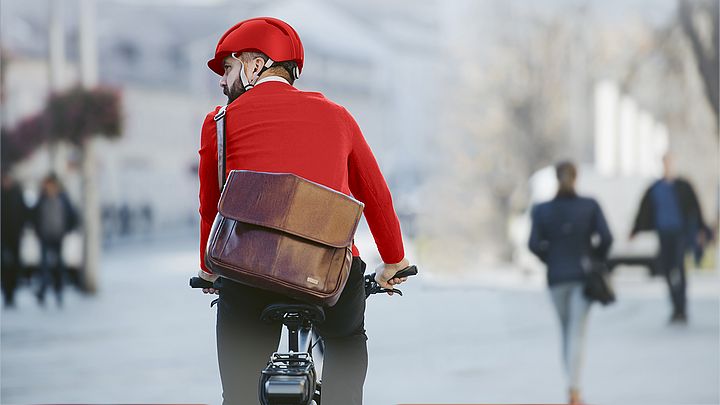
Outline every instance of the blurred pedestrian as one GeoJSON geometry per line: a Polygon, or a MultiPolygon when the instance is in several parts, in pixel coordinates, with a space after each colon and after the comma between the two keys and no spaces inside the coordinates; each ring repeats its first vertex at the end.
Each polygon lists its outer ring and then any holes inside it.
{"type": "Polygon", "coordinates": [[[39,305],[45,305],[45,294],[48,287],[53,285],[58,306],[62,305],[62,298],[63,280],[65,269],[62,259],[62,245],[63,239],[77,224],[77,216],[65,191],[56,175],[50,174],[43,181],[39,199],[33,210],[33,218],[36,231],[41,247],[41,262],[38,276],[39,280],[39,287],[36,293],[39,305]]]}
{"type": "Polygon", "coordinates": [[[568,380],[570,404],[580,404],[580,372],[583,355],[585,331],[591,302],[584,294],[584,284],[591,260],[605,260],[612,242],[612,237],[600,206],[594,199],[578,196],[575,190],[577,168],[572,162],[567,161],[556,164],[556,171],[559,187],[556,197],[550,201],[536,205],[532,211],[532,226],[529,244],[529,249],[547,265],[547,278],[551,295],[561,326],[563,360],[568,380]],[[592,239],[594,235],[599,235],[599,242],[593,246],[592,239]]]}
{"type": "Polygon", "coordinates": [[[126,236],[130,235],[131,231],[131,221],[132,221],[130,209],[127,203],[123,203],[118,211],[119,227],[119,231],[120,235],[126,236]]]}
{"type": "Polygon", "coordinates": [[[652,184],[647,190],[642,198],[630,238],[631,240],[640,231],[652,230],[658,233],[660,243],[659,264],[668,286],[673,309],[670,319],[670,323],[687,324],[686,274],[684,261],[686,249],[695,245],[704,246],[711,238],[711,231],[704,221],[699,203],[692,185],[687,180],[674,176],[671,155],[667,153],[663,158],[663,177],[652,184]]]}
{"type": "Polygon", "coordinates": [[[28,215],[28,208],[24,200],[21,186],[17,183],[10,173],[3,169],[2,178],[1,215],[0,219],[2,239],[1,257],[2,267],[0,274],[4,307],[15,307],[15,294],[22,271],[22,264],[20,260],[20,243],[22,234],[28,215]]]}

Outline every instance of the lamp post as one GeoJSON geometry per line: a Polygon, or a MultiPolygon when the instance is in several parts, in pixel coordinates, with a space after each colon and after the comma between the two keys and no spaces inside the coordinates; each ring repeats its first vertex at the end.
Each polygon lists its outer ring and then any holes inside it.
{"type": "MultiPolygon", "coordinates": [[[[96,294],[98,287],[98,274],[101,252],[101,222],[96,177],[95,136],[88,136],[83,139],[81,146],[82,158],[81,169],[82,173],[83,229],[84,238],[83,242],[84,284],[87,292],[96,294]]],[[[80,74],[82,87],[86,89],[93,89],[98,83],[98,63],[96,29],[96,9],[94,0],[79,0],[80,14],[80,74]]]]}

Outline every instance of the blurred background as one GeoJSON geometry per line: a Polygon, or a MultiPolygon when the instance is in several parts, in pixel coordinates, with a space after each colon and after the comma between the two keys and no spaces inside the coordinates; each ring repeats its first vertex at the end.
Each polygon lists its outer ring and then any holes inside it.
{"type": "MultiPolygon", "coordinates": [[[[557,188],[553,164],[564,158],[579,163],[578,191],[599,200],[616,240],[609,255],[619,303],[592,313],[583,381],[590,403],[713,404],[720,403],[718,244],[710,244],[702,255],[687,255],[690,322],[684,330],[666,326],[667,289],[657,267],[658,241],[652,232],[628,239],[644,190],[662,174],[661,157],[671,151],[677,173],[693,183],[707,224],[717,233],[720,192],[718,110],[718,1],[706,0],[409,1],[289,0],[285,1],[159,0],[3,0],[0,4],[0,115],[2,127],[3,241],[8,232],[5,212],[17,222],[19,270],[13,303],[2,310],[0,403],[221,402],[214,344],[214,310],[207,308],[210,298],[187,288],[187,279],[198,271],[199,228],[197,167],[200,129],[204,115],[226,101],[215,76],[206,65],[222,32],[242,19],[262,15],[285,19],[300,33],[307,59],[297,88],[318,91],[347,108],[356,118],[388,181],[403,229],[408,258],[420,267],[421,276],[407,284],[406,297],[377,297],[368,302],[367,324],[371,361],[366,387],[366,404],[429,402],[559,403],[565,399],[558,330],[545,285],[544,267],[527,249],[532,205],[553,198],[557,188]],[[63,295],[38,294],[42,241],[24,213],[38,205],[50,174],[55,174],[69,209],[59,254],[67,269],[63,295]],[[406,379],[388,392],[386,382],[406,379]]],[[[362,226],[356,243],[372,269],[381,262],[367,227],[362,226]]]]}

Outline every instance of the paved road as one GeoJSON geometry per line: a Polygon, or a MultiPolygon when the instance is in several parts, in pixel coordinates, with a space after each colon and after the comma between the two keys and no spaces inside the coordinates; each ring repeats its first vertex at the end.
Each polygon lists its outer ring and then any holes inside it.
{"type": "MultiPolygon", "coordinates": [[[[19,298],[19,309],[2,311],[0,343],[1,404],[59,403],[221,403],[214,342],[214,310],[208,309],[210,298],[186,287],[188,277],[194,272],[196,260],[195,242],[191,237],[117,247],[103,255],[102,291],[95,298],[69,293],[64,308],[38,308],[27,290],[19,298]]],[[[510,270],[497,269],[455,282],[426,276],[407,286],[405,297],[374,296],[368,304],[367,323],[371,361],[366,387],[366,405],[409,403],[561,403],[565,397],[556,322],[542,280],[525,280],[510,270]]],[[[690,324],[686,327],[667,327],[668,305],[662,280],[650,280],[641,272],[626,268],[615,278],[621,301],[610,308],[594,307],[590,323],[584,382],[587,400],[601,404],[718,404],[720,400],[719,300],[720,288],[717,273],[695,273],[691,279],[690,324]]]]}

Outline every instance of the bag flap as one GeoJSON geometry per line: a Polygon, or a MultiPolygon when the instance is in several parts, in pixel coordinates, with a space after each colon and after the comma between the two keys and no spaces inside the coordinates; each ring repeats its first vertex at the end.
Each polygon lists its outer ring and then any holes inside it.
{"type": "Polygon", "coordinates": [[[271,173],[240,170],[232,170],[219,200],[218,212],[225,217],[242,222],[272,228],[326,245],[338,248],[350,246],[360,219],[364,204],[340,192],[290,173],[271,173]]]}

